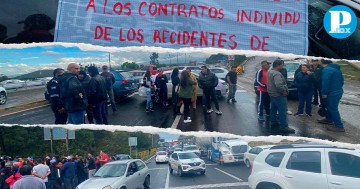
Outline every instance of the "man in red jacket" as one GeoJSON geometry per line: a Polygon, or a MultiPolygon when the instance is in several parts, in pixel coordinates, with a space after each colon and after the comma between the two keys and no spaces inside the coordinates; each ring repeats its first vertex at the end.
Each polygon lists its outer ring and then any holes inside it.
{"type": "Polygon", "coordinates": [[[266,114],[267,118],[270,114],[270,97],[267,91],[267,73],[271,63],[270,63],[265,60],[261,62],[261,66],[262,68],[257,72],[256,77],[256,82],[258,85],[259,96],[258,111],[258,117],[259,121],[265,121],[265,119],[263,115],[263,109],[265,109],[266,114]]]}
{"type": "Polygon", "coordinates": [[[100,161],[99,159],[101,166],[102,166],[109,162],[109,159],[107,154],[102,151],[100,151],[100,161]]]}

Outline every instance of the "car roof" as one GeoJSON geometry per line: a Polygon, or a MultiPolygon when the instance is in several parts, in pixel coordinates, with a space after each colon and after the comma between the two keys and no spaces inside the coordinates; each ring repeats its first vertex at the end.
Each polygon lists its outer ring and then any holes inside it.
{"type": "Polygon", "coordinates": [[[194,152],[186,151],[179,151],[175,153],[182,154],[189,153],[193,153],[196,154],[194,152]]]}
{"type": "Polygon", "coordinates": [[[305,148],[337,148],[339,147],[324,144],[316,143],[299,143],[295,144],[291,144],[277,145],[270,148],[271,150],[278,149],[288,149],[305,148]]]}
{"type": "Polygon", "coordinates": [[[272,147],[275,145],[263,145],[259,146],[255,146],[251,148],[258,148],[267,149],[272,147]]]}
{"type": "Polygon", "coordinates": [[[119,164],[127,164],[134,161],[138,160],[140,159],[127,159],[125,160],[118,160],[107,163],[108,165],[119,164]]]}
{"type": "Polygon", "coordinates": [[[222,142],[232,146],[236,144],[245,145],[249,144],[245,141],[238,139],[231,139],[233,140],[220,141],[222,142]]]}

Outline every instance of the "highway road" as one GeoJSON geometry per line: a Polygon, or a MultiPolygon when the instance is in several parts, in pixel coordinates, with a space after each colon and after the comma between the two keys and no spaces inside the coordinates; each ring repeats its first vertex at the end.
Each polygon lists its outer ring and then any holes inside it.
{"type": "MultiPolygon", "coordinates": [[[[224,98],[219,101],[223,115],[219,116],[214,113],[208,115],[204,110],[201,103],[201,98],[199,98],[196,111],[191,110],[192,123],[183,124],[183,116],[174,116],[171,108],[164,108],[159,106],[155,106],[155,112],[145,113],[145,106],[146,100],[135,94],[131,97],[125,99],[117,104],[118,110],[117,115],[108,115],[109,123],[113,125],[132,126],[152,126],[162,128],[169,128],[178,129],[185,132],[190,131],[215,131],[225,133],[231,133],[241,135],[259,136],[278,135],[284,135],[275,129],[270,128],[267,122],[259,122],[257,118],[257,106],[253,89],[254,74],[258,68],[258,64],[263,58],[256,58],[251,62],[247,63],[244,75],[238,77],[238,88],[236,95],[237,103],[227,103],[224,98]]],[[[358,88],[354,87],[360,82],[345,81],[352,85],[345,87],[344,101],[340,104],[340,111],[343,117],[346,133],[335,133],[327,131],[323,124],[318,124],[316,120],[318,117],[316,114],[318,107],[313,107],[313,115],[311,118],[305,117],[296,117],[289,114],[289,126],[295,129],[296,133],[289,136],[298,136],[325,139],[325,140],[338,141],[350,143],[360,143],[360,124],[357,119],[360,115],[360,108],[357,104],[359,100],[355,97],[360,93],[358,88]]],[[[54,117],[49,106],[43,102],[38,104],[33,104],[9,110],[0,110],[0,123],[15,124],[54,124],[54,117]]],[[[289,99],[287,108],[295,114],[297,107],[297,101],[289,99]]],[[[33,96],[37,98],[43,97],[43,90],[39,90],[37,94],[31,93],[27,96],[33,96]]],[[[16,99],[22,98],[19,94],[16,99]]],[[[8,100],[11,100],[11,95],[8,100]]]]}
{"type": "Polygon", "coordinates": [[[161,164],[155,164],[155,158],[152,158],[147,165],[150,170],[151,180],[151,188],[158,189],[208,189],[212,188],[217,189],[249,189],[247,181],[250,173],[249,169],[242,163],[240,163],[221,165],[204,159],[206,164],[206,171],[205,175],[195,174],[188,174],[181,177],[174,170],[173,174],[170,174],[167,163],[161,164]]]}

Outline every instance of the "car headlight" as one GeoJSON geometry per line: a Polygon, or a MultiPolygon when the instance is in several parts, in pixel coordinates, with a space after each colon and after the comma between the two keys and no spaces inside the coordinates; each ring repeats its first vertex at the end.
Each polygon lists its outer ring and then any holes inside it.
{"type": "Polygon", "coordinates": [[[103,187],[102,189],[112,189],[112,187],[108,185],[108,186],[103,187]]]}

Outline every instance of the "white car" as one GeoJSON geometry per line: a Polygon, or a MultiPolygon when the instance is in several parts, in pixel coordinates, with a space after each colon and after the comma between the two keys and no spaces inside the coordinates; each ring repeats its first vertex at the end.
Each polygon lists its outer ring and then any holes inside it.
{"type": "Polygon", "coordinates": [[[359,151],[318,144],[310,144],[296,144],[275,146],[261,153],[256,157],[251,170],[251,174],[248,179],[249,187],[252,189],[333,189],[358,189],[360,184],[360,155],[359,151]]]}
{"type": "MultiPolygon", "coordinates": [[[[217,88],[216,86],[215,88],[217,96],[226,96],[226,94],[228,91],[228,87],[225,81],[220,79],[219,80],[217,88]]],[[[168,96],[167,94],[168,99],[171,99],[172,97],[172,89],[173,85],[171,81],[171,75],[172,71],[164,71],[164,74],[167,76],[168,80],[167,86],[168,92],[168,96]]],[[[139,96],[146,98],[146,91],[144,86],[141,86],[139,89],[139,93],[138,91],[139,96]]],[[[201,89],[197,86],[197,96],[203,96],[203,90],[201,89]]],[[[198,78],[199,76],[199,74],[194,72],[193,74],[198,78]]],[[[154,78],[153,80],[155,80],[154,78]]]]}
{"type": "Polygon", "coordinates": [[[36,80],[28,80],[25,82],[25,86],[28,87],[37,86],[41,86],[46,84],[44,80],[38,79],[34,79],[36,80]]]}
{"type": "Polygon", "coordinates": [[[6,89],[16,89],[23,88],[25,86],[25,82],[20,80],[14,79],[10,79],[12,80],[6,80],[1,82],[0,85],[1,86],[6,89]]]}
{"type": "Polygon", "coordinates": [[[229,71],[227,69],[219,67],[210,67],[209,70],[215,74],[218,78],[225,81],[226,80],[226,76],[229,71]]]}
{"type": "Polygon", "coordinates": [[[76,189],[135,189],[141,187],[143,187],[147,189],[150,188],[150,173],[148,168],[142,160],[138,159],[131,159],[129,160],[125,160],[115,161],[108,163],[103,166],[95,173],[94,177],[87,180],[80,184],[76,189]]]}
{"type": "Polygon", "coordinates": [[[7,93],[5,88],[4,87],[0,87],[0,105],[2,105],[6,103],[7,101],[7,93]]]}
{"type": "Polygon", "coordinates": [[[177,68],[181,71],[183,71],[187,69],[188,68],[192,69],[190,70],[196,72],[200,72],[201,71],[201,67],[199,66],[180,66],[177,68]]]}
{"type": "Polygon", "coordinates": [[[254,147],[247,152],[244,153],[244,162],[247,167],[250,168],[253,163],[253,162],[258,154],[263,151],[266,150],[267,150],[273,146],[274,145],[266,145],[262,146],[258,146],[254,147]]]}
{"type": "Polygon", "coordinates": [[[155,160],[156,164],[161,163],[165,163],[169,162],[169,158],[167,152],[165,151],[160,151],[156,153],[156,155],[155,160]]]}
{"type": "Polygon", "coordinates": [[[184,146],[183,151],[186,152],[192,152],[199,156],[200,158],[201,153],[199,149],[196,145],[190,145],[188,146],[184,146]]]}
{"type": "Polygon", "coordinates": [[[191,152],[174,152],[170,157],[169,163],[169,167],[170,173],[173,173],[173,170],[175,170],[179,176],[183,176],[186,173],[199,173],[203,175],[205,174],[206,170],[206,166],[204,161],[198,157],[195,153],[191,152]]]}

